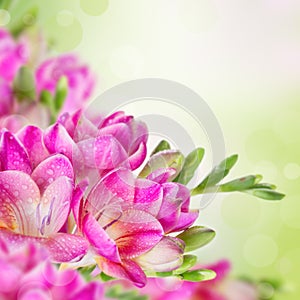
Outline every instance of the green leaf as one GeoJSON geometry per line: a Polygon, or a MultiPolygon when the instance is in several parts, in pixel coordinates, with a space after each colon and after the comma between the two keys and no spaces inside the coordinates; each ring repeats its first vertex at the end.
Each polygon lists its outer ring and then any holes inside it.
{"type": "Polygon", "coordinates": [[[285,194],[280,193],[276,191],[272,190],[268,188],[264,188],[260,189],[252,188],[254,189],[250,189],[243,191],[246,193],[253,195],[253,196],[267,200],[280,200],[284,198],[285,196],[285,194]]]}
{"type": "Polygon", "coordinates": [[[158,277],[168,277],[173,276],[173,271],[168,271],[170,272],[157,272],[154,274],[158,277]]]}
{"type": "Polygon", "coordinates": [[[58,114],[63,106],[64,103],[66,99],[68,91],[68,81],[66,77],[64,76],[62,76],[59,80],[56,87],[56,90],[54,98],[54,105],[56,113],[58,114]]]}
{"type": "Polygon", "coordinates": [[[152,152],[150,156],[152,156],[157,153],[165,150],[170,150],[171,148],[170,144],[165,140],[162,140],[156,147],[152,152]]]}
{"type": "Polygon", "coordinates": [[[251,188],[257,181],[257,180],[261,178],[260,176],[250,175],[248,176],[239,178],[223,184],[219,186],[219,190],[222,192],[242,191],[251,188]]]}
{"type": "Polygon", "coordinates": [[[35,100],[36,95],[35,90],[35,81],[34,76],[32,72],[28,67],[22,66],[19,70],[14,80],[13,85],[13,91],[19,102],[21,102],[25,100],[30,102],[35,100]]]}
{"type": "Polygon", "coordinates": [[[181,266],[177,269],[173,271],[173,274],[176,275],[181,274],[187,271],[193,267],[197,262],[198,259],[197,256],[193,255],[184,255],[183,260],[183,262],[181,266]]]}
{"type": "Polygon", "coordinates": [[[170,179],[171,180],[175,178],[181,170],[184,161],[184,157],[181,152],[174,150],[165,150],[160,152],[153,155],[138,176],[144,178],[154,171],[163,168],[173,168],[177,171],[176,172],[170,179]]]}
{"type": "Polygon", "coordinates": [[[237,162],[238,156],[239,155],[232,155],[224,160],[212,170],[210,174],[196,187],[191,191],[192,195],[196,195],[205,192],[205,189],[213,186],[220,182],[223,178],[227,176],[227,175],[231,169],[235,164],[237,162]]]}
{"type": "Polygon", "coordinates": [[[214,271],[205,269],[200,269],[198,270],[188,271],[182,274],[178,275],[178,277],[184,280],[194,282],[198,282],[202,281],[211,280],[215,278],[216,277],[216,273],[214,271]]]}
{"type": "Polygon", "coordinates": [[[190,153],[189,153],[184,162],[184,164],[182,170],[178,176],[176,177],[174,181],[177,182],[181,183],[185,185],[188,184],[193,177],[195,172],[200,164],[204,156],[205,150],[202,148],[197,148],[190,153]]]}
{"type": "Polygon", "coordinates": [[[103,272],[102,271],[99,275],[100,279],[104,282],[110,281],[115,279],[115,278],[108,275],[103,272]]]}
{"type": "Polygon", "coordinates": [[[202,226],[195,226],[189,228],[183,232],[176,236],[178,238],[184,241],[186,245],[185,250],[185,252],[189,252],[195,250],[204,246],[210,242],[215,236],[215,231],[209,228],[202,226]]]}

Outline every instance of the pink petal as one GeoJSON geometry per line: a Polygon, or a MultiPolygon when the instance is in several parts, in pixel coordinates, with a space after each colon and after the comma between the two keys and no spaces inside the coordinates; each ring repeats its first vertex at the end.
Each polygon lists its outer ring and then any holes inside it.
{"type": "Polygon", "coordinates": [[[145,286],[147,280],[145,274],[139,266],[138,264],[133,261],[129,260],[122,260],[122,264],[112,262],[104,258],[99,258],[96,259],[96,260],[101,270],[107,275],[121,279],[125,279],[130,281],[135,285],[140,288],[144,286],[145,286]]]}
{"type": "Polygon", "coordinates": [[[26,126],[18,133],[18,137],[23,144],[26,149],[33,167],[34,168],[43,160],[50,155],[46,148],[44,144],[43,137],[43,133],[40,128],[33,126],[26,126]]]}
{"type": "Polygon", "coordinates": [[[40,199],[40,193],[38,188],[34,181],[25,173],[18,171],[4,171],[0,173],[0,211],[2,215],[0,222],[0,228],[6,228],[27,234],[36,234],[37,232],[35,214],[37,205],[40,199]]]}
{"type": "Polygon", "coordinates": [[[80,236],[62,233],[58,233],[46,238],[42,237],[37,237],[19,234],[6,230],[0,229],[0,238],[3,238],[10,248],[18,248],[19,246],[26,245],[31,242],[40,244],[40,245],[44,246],[49,253],[51,260],[58,263],[67,262],[78,260],[83,257],[86,253],[89,246],[85,238],[80,236]]]}
{"type": "Polygon", "coordinates": [[[160,168],[149,174],[146,178],[149,180],[151,180],[161,184],[167,182],[171,176],[172,177],[176,172],[176,170],[172,168],[160,168]]]}
{"type": "Polygon", "coordinates": [[[134,200],[134,208],[142,210],[148,212],[154,216],[156,216],[159,212],[163,197],[163,190],[161,186],[161,185],[149,180],[143,179],[139,179],[137,180],[136,180],[134,200]]]}
{"type": "Polygon", "coordinates": [[[102,180],[102,184],[106,186],[106,187],[111,193],[119,198],[124,200],[124,204],[132,204],[134,200],[135,190],[135,179],[131,171],[127,169],[122,168],[114,171],[110,173],[102,180]]]}
{"type": "Polygon", "coordinates": [[[129,157],[129,160],[130,168],[133,170],[137,169],[144,161],[146,157],[147,153],[147,148],[145,143],[143,141],[139,146],[137,150],[129,157]]]}
{"type": "Polygon", "coordinates": [[[166,272],[177,269],[181,265],[183,261],[184,248],[185,246],[183,242],[179,239],[172,237],[163,237],[159,243],[147,253],[137,258],[136,260],[141,267],[147,270],[158,272],[166,272]]]}
{"type": "Polygon", "coordinates": [[[37,210],[37,223],[41,234],[47,236],[54,233],[58,232],[63,225],[66,221],[69,215],[71,202],[72,198],[73,189],[73,185],[70,179],[64,176],[57,179],[52,183],[48,186],[43,194],[41,201],[37,210]]]}
{"type": "Polygon", "coordinates": [[[100,137],[83,140],[77,144],[82,153],[84,159],[85,165],[92,168],[96,168],[100,170],[113,169],[119,166],[127,160],[127,154],[121,144],[112,136],[98,136],[100,137]]]}
{"type": "Polygon", "coordinates": [[[148,251],[159,242],[163,235],[162,227],[158,221],[151,215],[143,211],[137,210],[128,210],[123,213],[119,219],[109,223],[105,222],[105,216],[102,217],[101,222],[106,223],[106,231],[109,236],[114,239],[118,247],[119,251],[121,257],[126,258],[130,258],[138,256],[148,251]]]}
{"type": "Polygon", "coordinates": [[[110,125],[115,124],[122,122],[122,123],[126,123],[129,121],[133,118],[132,116],[128,116],[122,111],[118,111],[114,113],[105,118],[99,127],[99,128],[103,128],[110,125]]]}
{"type": "Polygon", "coordinates": [[[140,144],[142,143],[146,144],[146,143],[148,139],[148,130],[146,125],[144,122],[135,120],[136,119],[132,119],[128,124],[128,126],[129,126],[133,136],[130,146],[128,150],[130,154],[136,152],[139,147],[140,144]]]}
{"type": "Polygon", "coordinates": [[[1,136],[1,140],[0,144],[1,144],[2,167],[3,170],[17,170],[22,171],[28,174],[31,174],[31,164],[29,160],[28,154],[26,152],[24,148],[16,138],[16,137],[6,130],[1,136]]]}
{"type": "Polygon", "coordinates": [[[191,211],[187,213],[181,212],[179,218],[175,227],[170,231],[175,232],[181,231],[191,226],[197,219],[199,215],[199,211],[197,210],[191,210],[191,211]]]}
{"type": "Polygon", "coordinates": [[[61,124],[57,123],[47,129],[45,133],[44,140],[46,146],[49,152],[54,154],[59,153],[63,154],[68,157],[71,162],[73,159],[73,154],[75,150],[76,146],[74,142],[66,130],[61,124]]]}
{"type": "Polygon", "coordinates": [[[65,176],[69,178],[73,181],[74,175],[73,168],[68,158],[60,154],[56,154],[46,159],[39,164],[33,172],[31,176],[34,181],[36,182],[39,187],[42,194],[48,186],[54,181],[61,176],[65,176]]]}
{"type": "Polygon", "coordinates": [[[80,182],[76,187],[73,194],[73,198],[72,200],[71,207],[74,217],[76,224],[79,224],[79,221],[80,207],[82,204],[83,196],[89,185],[88,180],[83,180],[85,181],[80,182]]]}
{"type": "Polygon", "coordinates": [[[91,214],[87,214],[83,220],[83,231],[85,235],[94,248],[97,253],[98,254],[112,261],[116,262],[120,262],[119,253],[115,241],[109,237],[109,236],[96,220],[91,214]]]}

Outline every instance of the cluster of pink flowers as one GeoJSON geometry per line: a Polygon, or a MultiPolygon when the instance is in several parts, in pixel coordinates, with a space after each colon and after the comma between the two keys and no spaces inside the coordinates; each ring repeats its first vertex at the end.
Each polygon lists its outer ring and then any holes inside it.
{"type": "MultiPolygon", "coordinates": [[[[107,117],[93,121],[86,118],[80,109],[92,90],[94,80],[86,66],[80,66],[76,57],[71,55],[47,60],[37,70],[35,76],[38,94],[45,90],[53,94],[61,76],[68,78],[68,94],[62,111],[73,111],[73,113],[62,113],[54,124],[44,129],[34,125],[14,126],[13,132],[2,125],[0,136],[0,238],[5,240],[9,249],[32,243],[38,244],[47,250],[52,261],[58,263],[75,263],[81,266],[97,264],[102,271],[113,277],[127,279],[140,287],[146,284],[146,271],[157,272],[166,272],[178,268],[182,263],[185,245],[183,241],[169,234],[190,228],[198,216],[198,212],[189,210],[190,192],[184,185],[170,181],[178,174],[181,166],[170,168],[158,165],[138,178],[133,172],[145,161],[147,152],[146,145],[148,134],[146,125],[121,112],[117,112],[107,117]]],[[[13,96],[13,79],[22,65],[26,64],[29,55],[26,51],[26,45],[15,42],[8,32],[2,31],[1,39],[6,43],[10,55],[5,55],[5,49],[3,45],[0,74],[7,85],[7,93],[11,100],[1,103],[2,118],[10,115],[18,105],[13,96]]],[[[156,154],[149,160],[156,160],[160,154],[156,154]]],[[[170,151],[163,154],[172,156],[174,152],[170,151]]]]}
{"type": "MultiPolygon", "coordinates": [[[[85,115],[84,106],[92,92],[95,80],[88,68],[80,63],[75,55],[66,55],[45,60],[31,73],[22,69],[30,59],[30,52],[25,37],[15,41],[7,31],[0,29],[0,261],[0,277],[5,279],[0,283],[0,299],[104,299],[102,286],[97,282],[86,283],[75,270],[57,271],[51,263],[58,263],[64,268],[84,269],[97,266],[90,276],[123,279],[140,288],[146,286],[148,276],[172,276],[193,281],[209,280],[216,274],[212,271],[195,268],[195,256],[185,256],[185,252],[195,250],[209,242],[214,236],[214,231],[200,226],[191,227],[198,217],[198,210],[189,209],[191,193],[185,184],[194,172],[185,170],[184,157],[178,150],[159,150],[147,160],[147,148],[148,132],[146,124],[120,111],[107,116],[90,119],[85,115]],[[34,93],[25,94],[22,79],[27,83],[33,80],[34,93]],[[41,115],[44,110],[48,116],[42,127],[41,115]],[[61,78],[68,84],[60,90],[61,78]],[[139,166],[143,170],[137,175],[139,166]]],[[[213,281],[205,288],[192,283],[183,283],[182,288],[177,291],[175,298],[171,294],[158,296],[154,299],[174,299],[179,295],[185,296],[186,289],[200,299],[226,299],[213,293],[207,294],[210,289],[216,289],[213,281]]],[[[254,175],[218,187],[229,191],[252,187],[257,181],[254,175]]],[[[214,183],[218,183],[223,178],[220,169],[213,169],[214,183]]],[[[229,165],[233,166],[237,158],[233,156],[229,165]]],[[[203,188],[201,184],[192,191],[197,192],[203,188]]],[[[190,168],[197,169],[201,160],[190,168]]]]}

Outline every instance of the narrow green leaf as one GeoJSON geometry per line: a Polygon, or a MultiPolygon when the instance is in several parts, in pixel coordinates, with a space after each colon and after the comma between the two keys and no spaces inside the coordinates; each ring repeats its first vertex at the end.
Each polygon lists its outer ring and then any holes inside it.
{"type": "Polygon", "coordinates": [[[204,246],[210,242],[215,236],[215,231],[209,228],[202,226],[195,226],[189,228],[183,232],[176,237],[184,241],[186,245],[185,250],[185,252],[189,252],[195,250],[204,246]]]}
{"type": "Polygon", "coordinates": [[[35,90],[35,81],[34,76],[31,70],[24,66],[19,69],[19,70],[14,80],[13,85],[13,91],[19,102],[25,101],[31,101],[35,100],[36,95],[35,90]]]}
{"type": "Polygon", "coordinates": [[[64,76],[62,76],[59,80],[56,87],[56,90],[54,98],[54,102],[55,108],[56,113],[59,113],[66,99],[68,91],[68,82],[66,77],[64,76]]]}
{"type": "Polygon", "coordinates": [[[173,276],[173,271],[168,271],[170,272],[156,272],[155,276],[156,275],[158,277],[168,277],[173,276]]]}
{"type": "Polygon", "coordinates": [[[157,153],[151,157],[150,158],[148,162],[138,176],[144,178],[154,171],[163,168],[173,168],[177,171],[176,172],[170,179],[171,180],[175,178],[181,170],[184,162],[184,157],[181,152],[174,150],[164,150],[164,151],[157,153]]]}
{"type": "Polygon", "coordinates": [[[257,176],[253,175],[249,175],[249,176],[242,177],[223,184],[219,186],[219,190],[220,192],[224,192],[241,191],[246,190],[250,188],[254,185],[257,180],[257,176]]]}
{"type": "Polygon", "coordinates": [[[193,255],[184,255],[183,259],[183,263],[182,264],[179,268],[173,271],[173,274],[176,275],[181,274],[189,270],[196,264],[198,259],[197,256],[193,255]]]}
{"type": "Polygon", "coordinates": [[[191,191],[193,196],[194,195],[195,195],[203,193],[206,188],[211,187],[215,185],[220,182],[223,178],[227,176],[227,175],[231,169],[235,164],[237,162],[238,156],[239,155],[232,155],[224,160],[212,170],[210,174],[196,187],[191,191]]]}
{"type": "Polygon", "coordinates": [[[185,185],[188,184],[193,177],[195,172],[200,164],[204,156],[205,150],[202,148],[197,148],[190,153],[188,155],[185,159],[184,164],[182,170],[178,176],[173,180],[177,182],[181,183],[185,185]]]}
{"type": "Polygon", "coordinates": [[[157,153],[165,150],[170,150],[171,148],[170,144],[165,140],[162,140],[156,147],[152,152],[150,156],[152,156],[157,153]]]}
{"type": "Polygon", "coordinates": [[[216,273],[214,271],[205,269],[200,269],[198,270],[188,271],[182,274],[178,275],[178,277],[184,280],[193,282],[197,282],[211,280],[215,278],[216,277],[216,273]]]}
{"type": "Polygon", "coordinates": [[[267,200],[280,200],[284,198],[285,196],[285,194],[280,193],[276,191],[267,188],[264,188],[260,189],[250,189],[243,191],[246,193],[253,195],[253,196],[267,200]]]}
{"type": "Polygon", "coordinates": [[[108,275],[103,272],[102,271],[99,275],[100,279],[104,282],[110,281],[116,279],[108,275]]]}

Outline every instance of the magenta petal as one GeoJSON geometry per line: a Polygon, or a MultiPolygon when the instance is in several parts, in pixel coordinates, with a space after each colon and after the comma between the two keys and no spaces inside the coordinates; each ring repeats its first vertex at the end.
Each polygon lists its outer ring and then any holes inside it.
{"type": "Polygon", "coordinates": [[[85,165],[92,168],[96,168],[100,170],[108,170],[113,169],[119,166],[127,160],[127,154],[121,144],[112,136],[100,136],[98,137],[89,139],[82,141],[77,144],[82,153],[85,161],[85,165]]]}
{"type": "Polygon", "coordinates": [[[26,126],[18,133],[18,137],[23,144],[26,149],[33,167],[34,168],[43,160],[50,155],[46,148],[44,144],[43,137],[43,133],[41,129],[37,127],[33,126],[26,126]]]}
{"type": "Polygon", "coordinates": [[[71,202],[72,198],[73,189],[73,185],[69,178],[62,176],[57,179],[52,183],[48,186],[43,194],[41,201],[37,210],[37,225],[38,223],[40,233],[46,236],[58,232],[60,228],[64,225],[69,215],[71,202]]]}
{"type": "Polygon", "coordinates": [[[47,148],[50,153],[58,153],[63,154],[68,157],[70,161],[73,161],[73,154],[75,150],[76,146],[76,145],[66,130],[61,124],[57,123],[47,129],[45,133],[44,140],[45,144],[47,148]]]}
{"type": "Polygon", "coordinates": [[[89,185],[88,180],[83,180],[83,181],[79,183],[76,187],[74,191],[72,200],[71,204],[71,208],[73,213],[76,224],[79,224],[79,220],[80,208],[83,196],[89,185]]]}
{"type": "Polygon", "coordinates": [[[46,159],[39,164],[33,172],[31,176],[33,180],[37,183],[42,193],[43,193],[46,188],[54,181],[61,176],[65,176],[73,180],[74,177],[73,168],[68,158],[60,154],[56,154],[46,159]]]}
{"type": "Polygon", "coordinates": [[[199,211],[197,210],[191,210],[191,211],[187,213],[181,212],[179,218],[175,227],[171,229],[171,232],[176,232],[181,231],[188,228],[189,227],[195,222],[199,215],[199,211]]]}
{"type": "Polygon", "coordinates": [[[83,257],[86,253],[88,249],[88,244],[85,238],[81,237],[81,236],[63,233],[59,233],[52,235],[48,238],[40,239],[40,243],[46,246],[46,248],[49,252],[51,260],[55,262],[62,262],[77,261],[83,257]]]}
{"type": "Polygon", "coordinates": [[[110,115],[104,119],[99,127],[99,128],[103,128],[110,125],[115,124],[122,122],[122,123],[126,123],[132,119],[133,118],[132,116],[128,116],[122,111],[118,111],[110,115]]]}
{"type": "Polygon", "coordinates": [[[28,155],[24,148],[21,145],[14,135],[7,131],[4,131],[1,136],[1,149],[2,165],[2,169],[7,170],[18,170],[26,173],[31,175],[31,166],[28,155]]]}
{"type": "Polygon", "coordinates": [[[144,161],[146,157],[147,153],[147,148],[145,142],[141,143],[135,153],[132,154],[129,158],[130,169],[131,168],[133,170],[137,169],[144,161]]]}
{"type": "Polygon", "coordinates": [[[134,201],[134,208],[142,210],[148,212],[154,216],[156,216],[158,213],[160,209],[163,197],[163,190],[160,184],[157,183],[149,180],[143,179],[140,179],[136,180],[136,181],[134,201]]]}
{"type": "Polygon", "coordinates": [[[18,248],[19,246],[27,244],[31,242],[40,244],[40,245],[44,246],[49,253],[51,260],[58,263],[67,262],[78,260],[83,257],[86,253],[88,249],[89,245],[85,238],[80,236],[62,233],[58,233],[46,238],[42,237],[35,237],[26,235],[18,234],[6,230],[0,229],[0,238],[4,239],[9,247],[14,248],[18,248]]]}
{"type": "Polygon", "coordinates": [[[144,286],[145,286],[147,279],[145,274],[142,270],[138,264],[133,261],[129,260],[122,260],[122,264],[112,262],[104,258],[99,258],[95,260],[98,262],[98,263],[101,270],[107,275],[121,279],[125,279],[130,281],[135,285],[140,288],[144,286]]]}
{"type": "Polygon", "coordinates": [[[128,210],[123,213],[121,217],[109,226],[107,225],[106,232],[111,238],[115,240],[119,250],[120,256],[123,258],[130,258],[138,256],[148,251],[159,242],[163,235],[163,231],[161,226],[159,222],[151,215],[143,211],[137,210],[128,210]]]}
{"type": "Polygon", "coordinates": [[[102,180],[102,184],[104,184],[111,193],[120,198],[124,200],[124,204],[133,204],[135,192],[135,179],[131,171],[127,169],[122,168],[110,173],[102,180]]]}
{"type": "Polygon", "coordinates": [[[6,228],[27,234],[37,234],[36,222],[36,218],[35,214],[37,205],[40,200],[40,193],[38,188],[34,181],[25,173],[18,171],[2,171],[0,174],[0,211],[2,215],[0,222],[0,228],[6,228]]]}
{"type": "Polygon", "coordinates": [[[172,237],[163,237],[159,243],[147,253],[141,256],[136,259],[140,266],[145,269],[157,272],[166,272],[177,269],[181,265],[183,261],[183,257],[185,244],[180,239],[172,237]]]}
{"type": "Polygon", "coordinates": [[[83,232],[87,238],[94,248],[98,255],[105,257],[110,260],[116,262],[120,262],[120,259],[118,249],[114,240],[109,237],[105,231],[91,214],[87,214],[84,218],[82,222],[83,232]]]}
{"type": "Polygon", "coordinates": [[[149,174],[146,178],[149,180],[154,181],[161,184],[167,182],[171,176],[172,177],[175,173],[176,175],[176,169],[170,168],[160,168],[149,174]]]}

